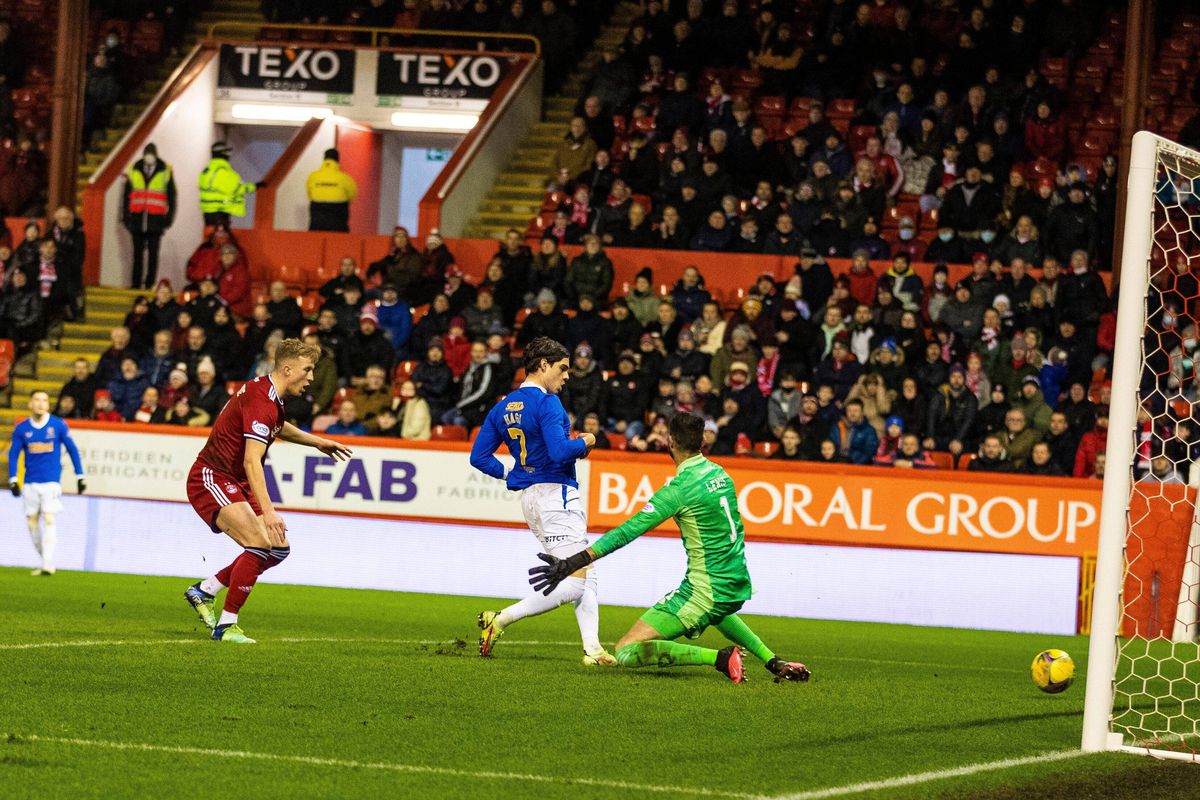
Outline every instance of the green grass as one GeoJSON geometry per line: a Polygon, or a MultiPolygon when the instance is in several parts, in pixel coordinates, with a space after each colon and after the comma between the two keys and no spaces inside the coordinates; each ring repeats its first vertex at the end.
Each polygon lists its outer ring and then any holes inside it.
{"type": "MultiPolygon", "coordinates": [[[[566,610],[513,625],[488,661],[475,655],[475,613],[497,603],[471,598],[265,585],[255,591],[242,620],[256,647],[212,644],[182,598],[183,580],[74,572],[38,580],[24,570],[0,569],[0,797],[333,797],[536,798],[781,796],[1078,747],[1081,728],[1083,681],[1059,696],[1042,695],[1029,680],[1028,663],[1045,646],[1063,647],[1085,667],[1086,639],[750,617],[748,621],[777,652],[806,661],[815,673],[811,683],[777,685],[755,664],[749,685],[735,686],[707,667],[666,671],[589,670],[581,667],[573,615],[566,610]],[[19,649],[23,643],[83,641],[126,643],[19,649]],[[279,756],[259,759],[216,750],[279,756]]],[[[1077,798],[1194,796],[1197,774],[1189,765],[1106,753],[851,795],[884,798],[1063,796],[1077,798]]],[[[639,614],[636,609],[604,608],[601,637],[614,641],[639,614]]]]}

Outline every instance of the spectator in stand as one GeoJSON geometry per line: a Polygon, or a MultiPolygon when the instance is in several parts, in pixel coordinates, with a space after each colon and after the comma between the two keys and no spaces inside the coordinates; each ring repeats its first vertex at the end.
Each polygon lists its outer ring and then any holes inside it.
{"type": "Polygon", "coordinates": [[[855,360],[850,350],[849,339],[842,334],[834,338],[828,355],[819,362],[814,370],[813,379],[817,385],[826,385],[832,387],[837,401],[844,401],[862,373],[864,367],[855,360]]]}
{"type": "Polygon", "coordinates": [[[313,378],[306,391],[306,397],[311,404],[310,416],[315,417],[327,411],[338,387],[338,361],[335,352],[322,342],[317,326],[309,325],[303,330],[301,338],[305,343],[320,348],[321,353],[314,367],[313,378]]]}
{"type": "Polygon", "coordinates": [[[605,391],[609,415],[606,421],[609,430],[624,434],[630,439],[641,431],[644,412],[649,407],[649,383],[645,375],[637,371],[636,359],[632,353],[625,352],[618,356],[615,374],[606,381],[605,391]]]}
{"type": "Polygon", "coordinates": [[[166,386],[170,374],[176,363],[174,354],[171,347],[171,333],[167,330],[161,330],[153,335],[152,348],[142,358],[139,364],[139,370],[147,379],[150,385],[160,387],[166,386]]]}
{"type": "Polygon", "coordinates": [[[476,290],[474,286],[465,280],[464,274],[458,264],[450,263],[445,270],[445,282],[441,291],[447,298],[452,313],[457,315],[461,313],[463,309],[467,308],[474,304],[476,296],[476,290]]]}
{"type": "Polygon", "coordinates": [[[978,452],[967,466],[968,471],[1002,473],[1012,472],[1012,465],[1007,459],[1000,437],[996,435],[989,435],[984,440],[978,452]]]}
{"type": "Polygon", "coordinates": [[[326,304],[339,299],[347,286],[353,285],[358,288],[360,294],[365,293],[365,286],[357,274],[357,265],[355,259],[351,256],[345,256],[339,261],[339,273],[321,286],[319,293],[326,304]]]}
{"type": "Polygon", "coordinates": [[[552,236],[543,236],[538,253],[532,257],[528,273],[528,283],[525,301],[527,305],[532,305],[541,290],[548,290],[557,297],[561,293],[567,265],[566,258],[559,248],[559,242],[552,236]]]}
{"type": "Polygon", "coordinates": [[[1054,207],[1049,214],[1044,227],[1047,253],[1054,256],[1061,263],[1069,262],[1074,250],[1083,250],[1088,257],[1096,252],[1098,240],[1098,218],[1096,212],[1087,202],[1085,184],[1077,181],[1068,187],[1067,202],[1054,207]]]}
{"type": "Polygon", "coordinates": [[[861,401],[851,400],[845,404],[843,417],[830,429],[829,437],[843,458],[848,459],[850,463],[864,465],[871,463],[878,445],[878,435],[874,427],[865,419],[861,401]]]}
{"type": "Polygon", "coordinates": [[[723,251],[729,248],[733,240],[734,232],[722,210],[717,209],[710,212],[707,218],[707,222],[694,234],[690,242],[690,249],[694,250],[716,252],[723,251]]]}
{"type": "Polygon", "coordinates": [[[564,343],[572,350],[580,344],[587,343],[592,347],[595,359],[605,366],[610,366],[614,363],[612,345],[613,323],[601,315],[596,309],[594,300],[590,295],[584,294],[578,298],[578,308],[574,316],[567,318],[567,339],[564,343]]]}
{"type": "Polygon", "coordinates": [[[143,391],[139,404],[128,421],[144,424],[163,424],[166,420],[166,409],[159,404],[159,390],[152,386],[147,386],[143,391]]]}
{"type": "Polygon", "coordinates": [[[583,117],[575,116],[570,122],[568,130],[562,141],[552,155],[552,169],[551,176],[559,180],[565,177],[567,181],[573,181],[592,165],[598,147],[588,133],[586,122],[583,117]]]}
{"type": "Polygon", "coordinates": [[[690,329],[684,328],[678,332],[676,349],[664,359],[662,366],[663,374],[675,380],[687,379],[694,380],[701,376],[709,374],[710,357],[695,348],[695,339],[690,329]]]}
{"type": "Polygon", "coordinates": [[[478,341],[471,345],[470,356],[470,363],[460,382],[459,401],[443,416],[443,423],[457,425],[471,429],[481,425],[497,396],[508,388],[499,384],[496,372],[488,359],[488,350],[485,343],[478,341]]]}
{"type": "Polygon", "coordinates": [[[303,324],[303,317],[297,299],[289,294],[287,285],[278,279],[270,284],[269,299],[266,304],[270,317],[272,326],[283,330],[286,338],[298,335],[303,324]]]}
{"type": "Polygon", "coordinates": [[[218,225],[214,228],[206,241],[197,248],[189,259],[186,267],[187,289],[195,289],[204,278],[219,279],[223,271],[222,260],[223,247],[231,244],[244,262],[244,258],[228,227],[218,225]]]}
{"type": "Polygon", "coordinates": [[[745,326],[736,326],[731,332],[729,342],[717,351],[712,357],[709,374],[714,386],[721,386],[725,385],[733,364],[738,362],[746,364],[747,370],[756,372],[760,354],[751,345],[752,334],[749,328],[745,326]]]}
{"type": "Polygon", "coordinates": [[[442,338],[445,361],[450,368],[456,382],[463,376],[470,363],[470,354],[471,344],[465,335],[465,323],[460,315],[452,318],[447,332],[442,338]]]}
{"type": "Polygon", "coordinates": [[[770,459],[777,460],[796,461],[807,460],[801,446],[801,436],[795,428],[789,426],[783,429],[780,436],[781,445],[775,452],[771,454],[770,459]]]}
{"type": "Polygon", "coordinates": [[[365,305],[360,313],[358,330],[348,339],[343,358],[344,368],[342,374],[347,377],[352,385],[359,386],[365,381],[366,371],[371,365],[379,365],[384,368],[385,374],[390,373],[394,359],[394,352],[391,344],[385,335],[379,328],[379,317],[374,304],[365,305]]]}
{"type": "Polygon", "coordinates": [[[131,335],[129,330],[121,325],[112,329],[110,333],[110,346],[100,355],[96,371],[96,379],[98,383],[105,385],[119,374],[121,362],[126,356],[132,356],[136,362],[138,355],[137,351],[131,346],[131,335]]]}
{"type": "Polygon", "coordinates": [[[339,151],[333,147],[324,152],[321,166],[307,176],[306,189],[309,202],[310,220],[309,231],[349,231],[349,205],[357,195],[357,185],[354,179],[341,169],[339,151]]]}
{"type": "Polygon", "coordinates": [[[904,435],[901,439],[899,448],[887,458],[888,464],[876,461],[877,464],[900,468],[919,469],[936,469],[937,465],[926,451],[922,449],[920,440],[917,435],[909,433],[904,435]]]}
{"type": "Polygon", "coordinates": [[[418,364],[411,377],[418,394],[428,404],[431,417],[440,420],[453,403],[454,384],[452,372],[444,359],[444,351],[441,338],[434,338],[429,344],[424,361],[418,364]]]}
{"type": "Polygon", "coordinates": [[[948,381],[934,392],[931,399],[925,428],[926,436],[923,446],[929,450],[947,451],[956,456],[962,454],[977,411],[977,400],[966,386],[965,371],[959,364],[950,367],[948,381]]]}
{"type": "Polygon", "coordinates": [[[358,419],[356,406],[353,400],[344,400],[339,407],[336,421],[325,430],[325,434],[337,436],[367,436],[367,427],[358,419]]]}
{"type": "Polygon", "coordinates": [[[110,393],[107,389],[100,389],[95,392],[92,418],[98,421],[107,422],[122,422],[123,420],[119,411],[117,411],[113,404],[110,393]]]}
{"type": "Polygon", "coordinates": [[[190,427],[207,427],[212,419],[204,412],[191,406],[190,398],[186,394],[178,397],[166,414],[164,422],[166,424],[190,427]]]}
{"type": "Polygon", "coordinates": [[[82,144],[85,151],[91,148],[94,134],[107,126],[120,95],[121,88],[117,78],[114,74],[109,58],[103,51],[93,56],[90,66],[87,71],[84,92],[83,125],[83,135],[82,144]]]}
{"type": "Polygon", "coordinates": [[[389,283],[395,286],[400,297],[411,301],[411,292],[421,277],[422,267],[421,254],[411,242],[407,228],[396,225],[388,252],[380,259],[371,263],[368,268],[367,279],[375,285],[389,283]]]}
{"type": "Polygon", "coordinates": [[[1014,470],[1020,470],[1024,465],[1033,447],[1042,438],[1038,432],[1027,426],[1025,413],[1019,408],[1013,407],[1005,414],[1005,430],[1000,436],[1008,460],[1014,470]]]}
{"type": "MultiPolygon", "coordinates": [[[[73,403],[78,418],[90,418],[92,413],[95,394],[98,387],[98,382],[92,373],[89,362],[84,358],[74,360],[72,377],[62,386],[58,394],[60,407],[64,399],[70,398],[73,403]]],[[[55,414],[62,417],[56,409],[55,414]]]]}
{"type": "Polygon", "coordinates": [[[132,237],[133,251],[132,288],[150,288],[155,285],[158,267],[159,248],[162,236],[173,223],[177,207],[176,189],[172,171],[167,162],[159,161],[155,143],[147,143],[140,158],[126,171],[122,206],[123,211],[122,222],[132,237]]]}
{"type": "Polygon", "coordinates": [[[1099,460],[1106,451],[1109,418],[1107,407],[1097,407],[1094,428],[1081,436],[1076,453],[1072,475],[1077,478],[1086,478],[1095,477],[1099,469],[1099,460]]]}
{"type": "Polygon", "coordinates": [[[431,414],[428,403],[418,395],[415,383],[411,380],[406,380],[399,388],[399,405],[391,409],[391,413],[399,419],[399,437],[410,440],[427,441],[431,435],[431,414]]]}
{"type": "Polygon", "coordinates": [[[606,305],[605,301],[611,292],[614,278],[612,262],[604,251],[599,238],[593,234],[588,234],[584,239],[584,252],[574,258],[565,272],[562,286],[565,304],[569,308],[576,308],[580,296],[586,294],[595,299],[599,297],[602,308],[606,305]]]}
{"type": "MultiPolygon", "coordinates": [[[[466,331],[469,337],[475,340],[483,339],[493,332],[502,329],[505,325],[502,311],[496,304],[492,286],[483,285],[477,291],[475,303],[462,311],[462,315],[466,324],[466,331]]],[[[496,262],[495,268],[502,269],[496,262]]],[[[381,320],[383,309],[381,305],[381,320]]]]}
{"type": "Polygon", "coordinates": [[[1047,100],[1042,100],[1037,104],[1034,117],[1026,120],[1024,144],[1027,155],[1033,159],[1043,159],[1058,164],[1062,159],[1066,146],[1065,125],[1060,115],[1056,114],[1047,100]]]}
{"type": "Polygon", "coordinates": [[[381,365],[372,365],[367,368],[364,382],[354,397],[357,412],[363,424],[370,424],[381,411],[390,407],[391,401],[391,388],[387,382],[387,371],[381,365]]]}
{"type": "Polygon", "coordinates": [[[138,408],[144,391],[148,385],[147,379],[140,373],[136,359],[131,355],[125,355],[120,362],[120,373],[108,382],[108,390],[114,406],[124,420],[130,421],[138,408]]]}
{"type": "Polygon", "coordinates": [[[224,386],[216,383],[217,371],[212,359],[203,359],[195,368],[195,381],[190,383],[191,389],[190,398],[192,407],[208,414],[211,419],[215,419],[225,405],[229,398],[224,386]]]}
{"type": "Polygon", "coordinates": [[[22,134],[18,138],[16,151],[8,156],[6,165],[0,171],[0,206],[8,216],[19,216],[31,213],[39,213],[38,198],[46,182],[46,159],[35,147],[33,139],[27,134],[22,134]]]}
{"type": "Polygon", "coordinates": [[[149,304],[147,298],[139,295],[134,299],[133,306],[130,312],[126,314],[123,324],[130,331],[132,343],[137,350],[144,351],[149,349],[153,341],[154,334],[157,329],[153,327],[153,319],[149,312],[149,304]]]}
{"type": "Polygon", "coordinates": [[[1035,444],[1030,452],[1030,456],[1025,463],[1018,471],[1027,475],[1059,477],[1066,475],[1053,459],[1051,447],[1043,441],[1035,444]]]}
{"type": "Polygon", "coordinates": [[[428,310],[414,326],[410,339],[409,352],[415,357],[419,357],[426,352],[429,342],[435,337],[440,337],[448,332],[450,321],[453,317],[447,298],[440,293],[432,301],[428,310]]]}
{"type": "Polygon", "coordinates": [[[517,343],[522,346],[538,336],[546,336],[556,341],[561,342],[567,339],[567,318],[557,306],[557,300],[553,292],[548,289],[542,289],[536,297],[537,311],[526,318],[517,336],[517,343]]]}

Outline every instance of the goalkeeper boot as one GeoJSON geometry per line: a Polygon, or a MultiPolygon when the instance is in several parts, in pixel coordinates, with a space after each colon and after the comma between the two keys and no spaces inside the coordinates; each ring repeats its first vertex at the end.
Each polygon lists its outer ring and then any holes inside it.
{"type": "Polygon", "coordinates": [[[202,622],[211,630],[215,627],[217,617],[214,609],[215,597],[204,592],[200,587],[199,582],[188,588],[185,592],[185,598],[194,609],[202,622]]]}
{"type": "Polygon", "coordinates": [[[211,637],[214,640],[239,644],[251,644],[257,641],[247,636],[236,622],[224,625],[217,625],[213,630],[211,637]]]}
{"type": "Polygon", "coordinates": [[[595,653],[584,653],[582,660],[582,665],[589,667],[613,667],[618,665],[617,659],[605,650],[603,649],[595,653]]]}
{"type": "Polygon", "coordinates": [[[803,664],[799,662],[790,662],[777,658],[773,658],[764,665],[775,676],[775,682],[790,681],[807,682],[811,676],[809,669],[803,664]]]}
{"type": "Polygon", "coordinates": [[[497,621],[500,612],[494,611],[483,611],[478,616],[478,625],[481,630],[479,642],[479,654],[483,657],[489,657],[496,642],[501,636],[503,632],[497,621]]]}
{"type": "Polygon", "coordinates": [[[734,645],[721,649],[718,653],[715,669],[725,675],[734,683],[744,683],[746,679],[741,648],[734,645]]]}

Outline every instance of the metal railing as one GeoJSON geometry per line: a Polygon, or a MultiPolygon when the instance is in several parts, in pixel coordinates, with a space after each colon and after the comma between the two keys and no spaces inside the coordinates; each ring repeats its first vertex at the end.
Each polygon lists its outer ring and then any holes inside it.
{"type": "Polygon", "coordinates": [[[324,45],[378,48],[401,47],[423,47],[431,49],[450,49],[480,52],[531,54],[540,57],[541,49],[539,40],[531,35],[494,32],[475,32],[433,29],[384,28],[359,26],[238,22],[234,21],[219,21],[209,26],[207,36],[208,41],[226,40],[287,42],[308,46],[324,45]],[[319,39],[304,36],[306,32],[326,35],[319,39]],[[263,31],[280,31],[280,36],[264,36],[263,31]],[[501,45],[497,47],[480,46],[491,41],[501,45]]]}

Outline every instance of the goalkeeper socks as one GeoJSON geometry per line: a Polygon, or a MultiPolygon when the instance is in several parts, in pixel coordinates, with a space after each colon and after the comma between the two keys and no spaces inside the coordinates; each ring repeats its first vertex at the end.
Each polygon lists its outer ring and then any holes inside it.
{"type": "Polygon", "coordinates": [[[735,614],[728,616],[715,626],[728,640],[745,649],[765,664],[774,658],[776,654],[735,614]]]}
{"type": "Polygon", "coordinates": [[[268,567],[269,555],[267,550],[252,548],[247,548],[232,564],[229,587],[224,604],[224,610],[233,614],[237,614],[252,590],[259,576],[268,567]]]}
{"type": "Polygon", "coordinates": [[[598,604],[597,581],[593,568],[588,568],[587,577],[583,579],[573,578],[568,580],[583,580],[583,586],[580,596],[575,602],[575,612],[584,650],[588,655],[594,655],[604,651],[598,636],[599,611],[598,604]]]}
{"type": "Polygon", "coordinates": [[[652,640],[626,645],[615,654],[620,666],[633,668],[647,666],[669,667],[674,666],[716,666],[719,651],[687,644],[663,640],[652,640]]]}
{"type": "Polygon", "coordinates": [[[571,577],[566,579],[547,596],[536,592],[501,611],[497,618],[497,623],[502,629],[514,622],[523,618],[542,614],[555,609],[566,603],[574,603],[583,595],[584,579],[571,577]]]}
{"type": "Polygon", "coordinates": [[[35,548],[40,556],[42,553],[42,535],[40,526],[36,516],[31,518],[27,518],[28,529],[35,548]]]}
{"type": "Polygon", "coordinates": [[[43,517],[43,522],[41,540],[41,552],[43,564],[43,568],[53,569],[55,552],[57,539],[57,527],[55,522],[47,517],[43,517]]]}

